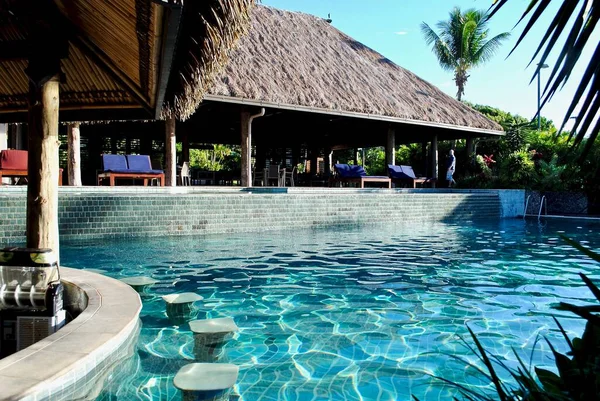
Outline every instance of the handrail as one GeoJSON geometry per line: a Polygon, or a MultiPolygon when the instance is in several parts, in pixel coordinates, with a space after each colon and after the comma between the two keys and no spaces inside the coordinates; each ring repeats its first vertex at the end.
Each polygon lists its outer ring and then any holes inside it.
{"type": "Polygon", "coordinates": [[[547,200],[545,196],[542,196],[540,203],[540,206],[538,214],[538,220],[540,220],[541,216],[542,209],[544,206],[545,203],[545,215],[547,215],[547,200]]]}
{"type": "Polygon", "coordinates": [[[526,218],[527,212],[529,201],[531,197],[531,196],[530,194],[527,198],[524,211],[523,218],[524,219],[526,218]]]}

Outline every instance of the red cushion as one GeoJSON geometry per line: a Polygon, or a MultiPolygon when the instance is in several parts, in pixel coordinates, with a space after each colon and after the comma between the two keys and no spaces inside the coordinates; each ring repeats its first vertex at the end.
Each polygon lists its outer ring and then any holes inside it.
{"type": "Polygon", "coordinates": [[[7,170],[27,170],[28,154],[27,150],[2,150],[0,153],[0,169],[7,170]]]}

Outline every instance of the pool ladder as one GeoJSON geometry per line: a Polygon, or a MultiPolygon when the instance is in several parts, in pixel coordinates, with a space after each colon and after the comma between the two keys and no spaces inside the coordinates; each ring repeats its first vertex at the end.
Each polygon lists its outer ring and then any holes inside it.
{"type": "MultiPolygon", "coordinates": [[[[538,213],[538,220],[540,220],[541,219],[542,209],[545,211],[544,215],[547,216],[547,201],[546,196],[542,196],[540,203],[540,207],[538,213]]],[[[532,195],[529,195],[527,198],[524,212],[523,219],[527,216],[527,212],[530,199],[532,195]]]]}

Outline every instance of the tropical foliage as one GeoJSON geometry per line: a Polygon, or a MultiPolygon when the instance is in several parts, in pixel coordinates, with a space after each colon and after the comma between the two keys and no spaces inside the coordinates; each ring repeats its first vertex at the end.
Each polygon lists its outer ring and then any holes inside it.
{"type": "MultiPolygon", "coordinates": [[[[563,0],[561,5],[547,27],[545,33],[533,54],[529,64],[533,63],[539,56],[532,80],[539,74],[539,70],[554,50],[561,49],[544,90],[542,106],[569,80],[574,69],[580,65],[584,66],[585,71],[561,125],[559,131],[563,130],[570,118],[576,114],[574,127],[568,138],[575,136],[575,145],[584,144],[584,149],[580,156],[584,157],[591,150],[600,130],[600,44],[592,33],[597,26],[600,19],[600,0],[563,0]],[[594,50],[589,59],[582,59],[583,49],[590,45],[594,50]],[[584,140],[587,133],[588,139],[584,140]]],[[[540,18],[548,9],[551,0],[530,0],[519,22],[526,20],[527,22],[515,46],[519,46],[535,25],[542,25],[540,18]]],[[[490,10],[489,18],[493,17],[509,0],[495,0],[490,10]]]]}
{"type": "MultiPolygon", "coordinates": [[[[220,145],[214,144],[216,145],[209,145],[202,149],[190,149],[190,167],[194,169],[210,171],[218,171],[225,170],[229,171],[238,168],[240,161],[240,155],[239,146],[220,145]]],[[[177,143],[177,153],[182,153],[182,147],[181,143],[177,143]]]]}
{"type": "Polygon", "coordinates": [[[457,99],[461,100],[464,93],[464,89],[469,77],[468,73],[473,68],[481,65],[490,60],[498,49],[503,41],[508,38],[509,33],[503,33],[491,38],[487,27],[488,19],[485,11],[470,9],[463,12],[458,6],[451,11],[448,21],[440,21],[436,24],[439,34],[434,31],[425,21],[421,25],[422,32],[428,45],[433,45],[433,51],[443,69],[454,72],[454,79],[458,89],[457,99]]]}

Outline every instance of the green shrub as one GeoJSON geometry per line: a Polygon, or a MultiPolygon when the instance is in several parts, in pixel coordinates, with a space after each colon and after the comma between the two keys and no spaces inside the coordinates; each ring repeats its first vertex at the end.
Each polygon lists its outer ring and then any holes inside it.
{"type": "Polygon", "coordinates": [[[530,185],[535,173],[535,164],[529,152],[522,150],[510,153],[508,156],[500,161],[500,169],[499,173],[501,178],[502,185],[511,188],[529,188],[530,185]]]}

